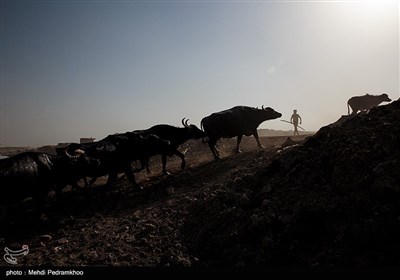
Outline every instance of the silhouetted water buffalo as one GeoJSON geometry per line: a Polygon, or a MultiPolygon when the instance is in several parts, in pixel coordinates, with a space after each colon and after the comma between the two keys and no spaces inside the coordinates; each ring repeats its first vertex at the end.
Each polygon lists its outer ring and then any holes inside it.
{"type": "Polygon", "coordinates": [[[256,140],[259,147],[263,147],[260,142],[257,131],[257,127],[263,122],[267,120],[279,118],[283,115],[268,107],[260,109],[246,106],[237,106],[230,109],[215,113],[202,119],[201,124],[202,127],[209,138],[208,143],[213,154],[216,159],[220,159],[221,157],[218,150],[215,145],[219,138],[228,138],[237,137],[237,146],[235,150],[238,154],[240,151],[239,145],[243,136],[244,135],[248,136],[253,135],[256,140]]]}
{"type": "Polygon", "coordinates": [[[117,178],[119,172],[124,172],[127,178],[133,186],[140,188],[135,179],[134,172],[138,170],[132,170],[131,162],[138,159],[142,165],[141,171],[142,170],[151,156],[169,151],[171,150],[171,143],[155,135],[150,134],[144,136],[136,132],[125,132],[127,133],[110,135],[100,141],[89,143],[78,144],[74,143],[69,145],[67,148],[69,152],[73,152],[77,149],[83,150],[89,155],[100,160],[100,167],[92,176],[91,184],[95,181],[97,177],[109,175],[107,185],[111,185],[117,178]]]}
{"type": "Polygon", "coordinates": [[[0,160],[0,205],[18,202],[28,197],[32,197],[38,205],[38,211],[43,214],[45,199],[51,189],[59,189],[68,184],[77,187],[76,182],[81,178],[92,172],[98,168],[100,164],[99,160],[89,157],[83,153],[73,156],[67,154],[61,155],[51,155],[43,153],[31,152],[25,152],[14,156],[0,160]]]}
{"type": "Polygon", "coordinates": [[[371,95],[367,94],[362,96],[355,96],[350,98],[347,103],[348,110],[348,114],[350,114],[350,106],[352,109],[352,115],[357,113],[359,111],[364,111],[370,109],[379,105],[380,103],[385,102],[390,102],[391,100],[386,93],[379,95],[371,95]]]}
{"type": "MultiPolygon", "coordinates": [[[[177,150],[179,146],[190,139],[199,139],[205,137],[206,135],[203,131],[196,126],[192,124],[188,125],[188,120],[185,121],[184,117],[181,122],[184,127],[177,127],[169,125],[163,124],[156,125],[146,130],[134,131],[143,135],[156,135],[161,138],[167,140],[171,143],[171,148],[169,151],[165,150],[160,153],[162,156],[163,174],[169,174],[166,170],[167,155],[169,156],[178,155],[181,159],[181,168],[184,169],[186,164],[185,158],[184,154],[177,150]]],[[[148,171],[149,171],[147,162],[146,167],[148,171]]]]}

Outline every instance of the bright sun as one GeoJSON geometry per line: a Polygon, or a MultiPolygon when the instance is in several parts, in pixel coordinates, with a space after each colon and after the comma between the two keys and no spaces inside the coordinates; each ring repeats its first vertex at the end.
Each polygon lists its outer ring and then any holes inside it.
{"type": "Polygon", "coordinates": [[[344,17],[348,17],[349,20],[359,21],[367,25],[379,25],[384,24],[391,14],[395,11],[399,14],[399,2],[395,1],[352,1],[350,2],[343,2],[342,11],[344,17]]]}

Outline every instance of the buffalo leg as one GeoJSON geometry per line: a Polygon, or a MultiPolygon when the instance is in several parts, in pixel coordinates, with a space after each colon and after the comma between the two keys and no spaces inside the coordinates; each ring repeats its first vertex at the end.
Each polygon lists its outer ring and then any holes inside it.
{"type": "Polygon", "coordinates": [[[84,188],[88,188],[89,186],[89,184],[86,177],[87,176],[83,177],[84,183],[84,188]]]}
{"type": "MultiPolygon", "coordinates": [[[[177,150],[174,150],[170,156],[175,155],[176,155],[181,158],[181,169],[183,170],[185,168],[186,164],[185,158],[184,154],[183,154],[177,150]]],[[[166,154],[162,154],[162,160],[163,170],[163,174],[167,175],[171,174],[167,171],[166,170],[167,156],[166,154]]]]}
{"type": "Polygon", "coordinates": [[[62,190],[68,185],[66,184],[57,184],[55,188],[56,198],[56,200],[57,202],[61,200],[61,196],[62,190]]]}
{"type": "Polygon", "coordinates": [[[149,168],[149,163],[150,159],[148,158],[141,160],[141,165],[142,171],[145,167],[146,169],[147,174],[150,174],[151,172],[149,168]]]}
{"type": "Polygon", "coordinates": [[[128,166],[130,167],[126,167],[124,172],[128,180],[132,185],[133,186],[140,189],[140,190],[144,189],[140,186],[139,186],[135,179],[135,177],[132,169],[130,165],[128,166]]]}
{"type": "Polygon", "coordinates": [[[209,142],[208,143],[212,153],[213,153],[214,158],[217,159],[221,159],[221,157],[218,150],[215,146],[217,141],[218,140],[209,138],[209,142]]]}
{"type": "Polygon", "coordinates": [[[106,185],[109,186],[110,186],[117,180],[118,174],[117,172],[113,172],[109,174],[108,179],[106,185]]]}
{"type": "Polygon", "coordinates": [[[6,207],[4,206],[0,206],[0,221],[1,223],[2,219],[6,217],[7,211],[6,207]]]}
{"type": "Polygon", "coordinates": [[[146,168],[147,172],[147,173],[151,173],[150,172],[148,165],[148,159],[141,159],[140,161],[141,167],[139,168],[135,168],[133,171],[134,173],[139,172],[146,168]]]}
{"type": "Polygon", "coordinates": [[[239,135],[237,138],[237,145],[235,149],[234,150],[235,153],[241,153],[240,146],[240,145],[243,135],[239,135]]]}
{"type": "Polygon", "coordinates": [[[256,129],[253,134],[253,135],[257,142],[257,146],[260,148],[264,148],[264,146],[260,143],[258,133],[256,129]]]}
{"type": "Polygon", "coordinates": [[[78,190],[78,191],[82,193],[87,197],[89,196],[90,191],[89,187],[90,188],[86,179],[86,177],[83,178],[85,184],[84,187],[80,187],[76,181],[75,182],[71,182],[70,184],[73,188],[78,190]]]}
{"type": "Polygon", "coordinates": [[[40,220],[44,221],[48,220],[45,214],[45,210],[44,212],[45,206],[45,202],[47,194],[46,192],[40,192],[33,196],[34,201],[36,201],[37,205],[37,209],[36,209],[38,217],[40,220]]]}
{"type": "Polygon", "coordinates": [[[92,177],[90,181],[89,182],[89,186],[90,186],[95,183],[98,177],[92,177]]]}
{"type": "Polygon", "coordinates": [[[80,187],[76,181],[72,182],[69,183],[73,189],[75,189],[81,192],[85,189],[81,187],[80,187]]]}
{"type": "Polygon", "coordinates": [[[166,154],[162,154],[162,161],[163,171],[162,171],[164,175],[169,175],[171,174],[167,171],[166,170],[167,156],[166,154]]]}
{"type": "Polygon", "coordinates": [[[144,165],[146,169],[147,174],[150,174],[151,172],[149,168],[149,163],[150,159],[148,158],[147,158],[144,163],[144,165]]]}
{"type": "Polygon", "coordinates": [[[180,157],[181,159],[181,168],[182,170],[185,169],[186,163],[184,154],[183,154],[177,150],[173,152],[175,153],[174,154],[180,157]]]}

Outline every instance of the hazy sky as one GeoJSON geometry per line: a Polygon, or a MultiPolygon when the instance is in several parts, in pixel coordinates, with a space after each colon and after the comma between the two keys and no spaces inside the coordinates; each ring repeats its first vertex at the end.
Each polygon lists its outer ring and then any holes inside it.
{"type": "MultiPolygon", "coordinates": [[[[307,130],[315,130],[334,121],[347,112],[347,100],[355,95],[387,93],[393,99],[399,99],[399,1],[322,2],[314,1],[298,2],[244,1],[35,1],[1,0],[1,84],[0,145],[5,146],[38,146],[63,142],[78,142],[80,137],[94,137],[100,139],[110,134],[147,128],[160,123],[179,125],[184,116],[198,126],[202,118],[214,112],[230,108],[237,105],[268,106],[283,114],[282,119],[289,120],[293,109],[297,109],[307,130]]],[[[279,120],[263,122],[260,128],[291,130],[292,126],[279,120]]]]}

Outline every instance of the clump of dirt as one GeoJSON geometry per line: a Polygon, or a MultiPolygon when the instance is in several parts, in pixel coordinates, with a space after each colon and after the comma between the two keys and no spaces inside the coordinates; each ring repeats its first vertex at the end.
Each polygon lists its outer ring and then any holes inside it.
{"type": "Polygon", "coordinates": [[[202,264],[209,265],[324,265],[400,265],[400,259],[400,152],[400,101],[396,101],[389,105],[373,108],[370,112],[352,116],[343,116],[337,122],[323,128],[314,136],[308,138],[303,145],[290,146],[279,151],[272,161],[252,176],[246,176],[235,182],[228,184],[222,193],[191,208],[183,232],[191,250],[199,259],[202,264]]]}

